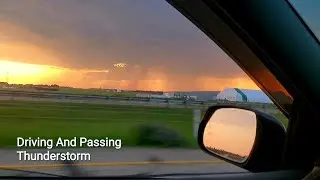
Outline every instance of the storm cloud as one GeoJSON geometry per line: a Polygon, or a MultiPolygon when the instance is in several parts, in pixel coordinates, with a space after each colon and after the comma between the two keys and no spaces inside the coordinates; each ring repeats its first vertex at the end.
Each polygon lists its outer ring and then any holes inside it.
{"type": "Polygon", "coordinates": [[[0,57],[22,62],[40,64],[47,64],[59,67],[74,69],[93,69],[102,71],[86,72],[86,79],[98,78],[100,82],[112,80],[126,80],[133,84],[137,84],[139,80],[143,80],[148,75],[148,79],[160,76],[171,83],[171,87],[185,87],[193,80],[200,78],[215,78],[221,80],[231,78],[248,78],[244,73],[223,51],[202,32],[166,2],[161,0],[29,0],[25,1],[15,0],[0,0],[0,50],[0,57]],[[118,68],[113,65],[117,63],[125,63],[127,68],[118,68]]]}

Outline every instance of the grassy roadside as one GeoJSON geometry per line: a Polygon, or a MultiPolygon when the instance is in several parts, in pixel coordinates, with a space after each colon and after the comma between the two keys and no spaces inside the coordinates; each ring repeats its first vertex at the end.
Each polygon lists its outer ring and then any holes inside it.
{"type": "Polygon", "coordinates": [[[134,136],[136,127],[142,124],[151,123],[160,124],[176,130],[186,139],[190,142],[191,146],[196,144],[195,139],[192,135],[193,127],[192,114],[192,110],[188,109],[181,109],[146,107],[132,106],[95,104],[66,103],[44,102],[0,101],[0,147],[16,147],[16,137],[37,137],[55,139],[59,137],[65,138],[82,137],[97,139],[108,137],[111,139],[121,139],[124,146],[135,146],[134,136]]]}
{"type": "MultiPolygon", "coordinates": [[[[0,101],[0,147],[16,147],[17,137],[32,137],[34,138],[39,137],[47,139],[57,139],[61,137],[66,139],[70,139],[74,137],[85,137],[91,139],[104,139],[107,137],[110,139],[121,139],[123,147],[128,146],[136,146],[137,144],[135,137],[137,127],[147,124],[157,124],[165,126],[176,131],[184,137],[188,143],[187,147],[198,147],[196,139],[193,135],[193,118],[192,109],[156,107],[114,105],[94,104],[72,103],[42,102],[12,101],[0,101]]],[[[287,119],[281,114],[272,114],[282,121],[285,126],[287,126],[287,119]]]]}
{"type": "MultiPolygon", "coordinates": [[[[78,95],[96,95],[109,96],[128,97],[135,97],[136,93],[132,92],[113,92],[104,90],[96,89],[89,89],[71,88],[59,88],[59,90],[57,91],[53,91],[53,93],[62,93],[78,95]]],[[[12,89],[4,88],[0,88],[0,90],[4,90],[8,91],[8,90],[13,91],[17,91],[34,92],[51,92],[49,91],[41,91],[31,88],[10,88],[12,89]]]]}

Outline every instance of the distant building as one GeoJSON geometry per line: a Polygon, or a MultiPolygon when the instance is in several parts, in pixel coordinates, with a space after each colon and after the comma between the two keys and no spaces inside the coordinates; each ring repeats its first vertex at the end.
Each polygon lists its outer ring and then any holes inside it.
{"type": "Polygon", "coordinates": [[[141,97],[156,98],[174,98],[174,93],[162,93],[164,94],[156,93],[138,93],[137,92],[136,97],[141,97]]]}
{"type": "Polygon", "coordinates": [[[163,95],[164,96],[168,98],[172,98],[176,96],[175,95],[173,92],[164,92],[163,95]]]}
{"type": "Polygon", "coordinates": [[[189,99],[196,100],[197,100],[197,96],[189,96],[189,99]]]}
{"type": "Polygon", "coordinates": [[[36,90],[41,91],[59,91],[59,89],[58,88],[48,87],[35,87],[36,90]]]}
{"type": "Polygon", "coordinates": [[[197,101],[202,101],[215,100],[217,95],[220,92],[218,91],[190,91],[188,92],[175,92],[176,96],[183,97],[189,97],[190,99],[199,100],[197,101]]]}
{"type": "Polygon", "coordinates": [[[158,95],[164,95],[164,92],[162,91],[150,91],[136,90],[137,91],[133,91],[133,92],[141,94],[145,94],[158,95]]]}
{"type": "Polygon", "coordinates": [[[9,86],[10,85],[6,82],[0,82],[0,88],[8,88],[9,86]]]}
{"type": "Polygon", "coordinates": [[[270,99],[263,91],[259,90],[242,89],[236,88],[226,88],[217,95],[216,99],[219,100],[235,101],[240,102],[253,102],[268,103],[272,103],[272,101],[270,99]]]}

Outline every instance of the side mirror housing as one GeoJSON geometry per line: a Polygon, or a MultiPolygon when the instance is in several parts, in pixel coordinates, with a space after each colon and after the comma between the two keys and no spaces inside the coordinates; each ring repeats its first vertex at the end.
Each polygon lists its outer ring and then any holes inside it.
{"type": "Polygon", "coordinates": [[[282,158],[286,137],[286,130],[282,122],[274,117],[260,111],[228,105],[211,106],[205,114],[199,126],[198,135],[198,142],[202,150],[209,154],[252,172],[262,172],[278,170],[282,164],[282,158]]]}

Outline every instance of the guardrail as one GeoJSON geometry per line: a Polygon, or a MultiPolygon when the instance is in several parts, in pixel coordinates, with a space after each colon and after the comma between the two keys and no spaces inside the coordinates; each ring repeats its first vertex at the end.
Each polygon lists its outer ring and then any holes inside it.
{"type": "Polygon", "coordinates": [[[18,91],[14,91],[0,90],[0,96],[21,97],[37,98],[52,99],[76,100],[86,100],[90,101],[91,100],[114,101],[138,102],[145,103],[152,103],[172,105],[196,106],[202,106],[206,107],[218,104],[232,104],[240,106],[246,106],[258,108],[276,108],[274,104],[266,103],[243,102],[222,101],[214,100],[203,101],[195,100],[189,100],[170,98],[172,99],[166,98],[160,98],[138,97],[131,97],[111,96],[93,95],[71,94],[64,93],[48,92],[36,92],[18,91]]]}

